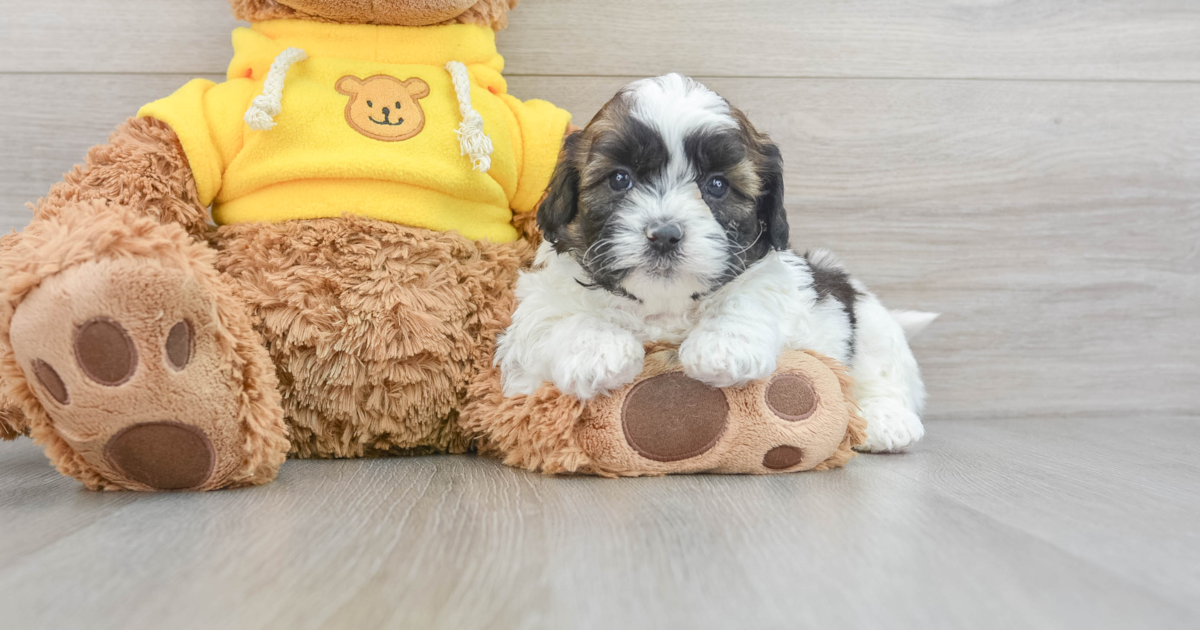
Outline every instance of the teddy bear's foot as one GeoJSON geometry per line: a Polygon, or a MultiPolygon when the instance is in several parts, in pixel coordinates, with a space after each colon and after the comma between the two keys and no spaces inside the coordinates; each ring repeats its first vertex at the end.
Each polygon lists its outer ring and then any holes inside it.
{"type": "Polygon", "coordinates": [[[20,305],[13,317],[11,336],[14,352],[56,432],[108,481],[119,486],[143,489],[197,489],[218,486],[236,469],[241,459],[236,420],[238,389],[228,377],[230,370],[217,347],[213,300],[194,282],[189,282],[183,272],[144,262],[105,261],[85,263],[48,279],[20,305]]]}
{"type": "Polygon", "coordinates": [[[188,248],[203,246],[183,240],[185,250],[158,257],[121,256],[90,259],[45,276],[17,305],[9,327],[12,355],[24,376],[33,431],[59,469],[94,488],[148,490],[203,490],[265,482],[272,479],[288,448],[274,378],[268,358],[244,314],[232,313],[238,306],[207,261],[188,260],[188,248]]]}
{"type": "Polygon", "coordinates": [[[589,405],[576,436],[598,473],[623,475],[707,472],[765,474],[842,466],[853,454],[849,447],[861,440],[861,423],[849,394],[849,380],[841,366],[806,353],[790,352],[781,357],[778,368],[769,378],[738,388],[715,389],[688,377],[677,366],[672,353],[647,356],[648,371],[634,385],[589,405]]]}

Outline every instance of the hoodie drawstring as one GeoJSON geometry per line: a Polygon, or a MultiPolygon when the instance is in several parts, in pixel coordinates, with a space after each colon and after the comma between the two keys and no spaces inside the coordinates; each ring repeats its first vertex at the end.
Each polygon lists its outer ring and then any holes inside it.
{"type": "Polygon", "coordinates": [[[288,71],[293,64],[308,59],[305,51],[299,48],[288,48],[281,52],[273,62],[264,81],[262,94],[254,98],[244,117],[245,122],[251,129],[259,131],[267,131],[275,126],[274,117],[281,113],[284,82],[288,71]]]}
{"type": "Polygon", "coordinates": [[[471,83],[468,69],[463,63],[456,61],[449,61],[445,67],[450,74],[455,91],[462,121],[456,131],[460,145],[461,154],[470,157],[473,169],[485,173],[490,170],[493,147],[491,138],[483,132],[483,117],[472,107],[470,92],[471,83]]]}
{"type": "MultiPolygon", "coordinates": [[[[482,116],[473,108],[470,95],[471,81],[468,69],[462,62],[450,61],[444,66],[451,76],[462,120],[455,132],[459,140],[461,155],[470,157],[473,169],[485,173],[490,170],[493,145],[491,138],[484,133],[482,116]]],[[[274,119],[282,110],[282,96],[287,73],[291,66],[308,58],[306,52],[299,48],[288,48],[279,53],[267,73],[261,94],[254,98],[244,117],[245,122],[252,130],[267,131],[276,126],[274,119]]]]}

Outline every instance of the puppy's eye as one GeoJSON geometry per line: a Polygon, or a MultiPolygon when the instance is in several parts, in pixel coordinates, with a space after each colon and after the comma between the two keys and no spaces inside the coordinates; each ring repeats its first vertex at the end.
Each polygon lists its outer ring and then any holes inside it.
{"type": "Polygon", "coordinates": [[[633,184],[631,175],[628,172],[621,170],[613,172],[609,177],[609,184],[612,189],[619,192],[631,189],[633,184]]]}
{"type": "Polygon", "coordinates": [[[730,181],[719,175],[714,175],[704,183],[704,194],[717,199],[724,197],[726,193],[730,192],[730,181]]]}
{"type": "Polygon", "coordinates": [[[401,104],[400,102],[396,102],[395,105],[395,109],[399,110],[400,108],[401,110],[401,104]]]}
{"type": "Polygon", "coordinates": [[[724,197],[728,193],[729,187],[729,183],[724,177],[718,176],[713,176],[706,181],[703,187],[705,193],[717,199],[724,197]]]}
{"type": "Polygon", "coordinates": [[[373,105],[372,101],[369,100],[365,102],[369,108],[373,107],[373,105]]]}

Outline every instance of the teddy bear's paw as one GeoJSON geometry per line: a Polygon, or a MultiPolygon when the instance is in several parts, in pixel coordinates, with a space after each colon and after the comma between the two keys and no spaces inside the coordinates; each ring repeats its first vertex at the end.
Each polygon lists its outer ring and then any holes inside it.
{"type": "Polygon", "coordinates": [[[690,377],[679,368],[646,375],[629,388],[591,404],[576,436],[602,472],[625,475],[708,472],[761,474],[809,470],[828,460],[842,446],[851,417],[837,376],[821,360],[803,353],[785,353],[774,373],[740,388],[716,389],[690,377]]]}
{"type": "Polygon", "coordinates": [[[892,452],[899,452],[921,439],[924,435],[924,428],[919,417],[905,406],[901,401],[885,398],[875,398],[864,402],[861,412],[867,421],[866,438],[864,443],[856,447],[858,451],[875,453],[892,452]]]}
{"type": "Polygon", "coordinates": [[[207,489],[220,487],[245,459],[236,420],[240,394],[229,335],[218,320],[214,296],[190,272],[169,267],[155,260],[105,260],[77,264],[43,281],[16,309],[11,324],[12,348],[33,392],[49,417],[53,430],[109,485],[131,489],[207,489]]]}

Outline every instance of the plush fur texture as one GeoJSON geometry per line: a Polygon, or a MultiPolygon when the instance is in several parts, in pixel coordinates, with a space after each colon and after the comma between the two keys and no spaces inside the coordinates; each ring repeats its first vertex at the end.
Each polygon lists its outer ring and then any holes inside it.
{"type": "Polygon", "coordinates": [[[278,403],[277,384],[266,353],[241,303],[235,299],[228,284],[214,269],[215,252],[190,237],[179,225],[166,225],[129,209],[93,199],[32,223],[22,234],[21,241],[0,255],[0,276],[6,279],[0,298],[0,374],[7,398],[19,403],[33,439],[44,447],[48,456],[62,473],[76,477],[91,489],[146,489],[144,485],[120,478],[96,459],[82,454],[62,436],[17,359],[10,334],[16,312],[44,284],[87,272],[90,265],[112,263],[161,266],[187,274],[187,281],[212,297],[215,320],[205,333],[214,335],[216,359],[230,378],[235,397],[233,413],[226,420],[240,436],[225,446],[236,461],[226,475],[212,479],[209,488],[260,484],[273,478],[287,451],[282,412],[278,403]]]}
{"type": "Polygon", "coordinates": [[[229,0],[236,19],[253,22],[276,19],[300,19],[336,23],[354,23],[392,25],[410,25],[477,24],[500,30],[507,26],[507,13],[517,6],[518,0],[480,0],[461,9],[467,3],[460,0],[425,0],[421,2],[382,0],[371,2],[364,0],[229,0]],[[430,16],[431,21],[423,23],[422,16],[430,16]],[[413,10],[414,6],[424,5],[423,10],[413,10]]]}
{"type": "Polygon", "coordinates": [[[919,417],[926,392],[900,323],[826,251],[800,257],[788,249],[788,226],[783,204],[782,165],[778,150],[723,98],[684,76],[669,75],[635,82],[620,92],[584,130],[569,141],[537,220],[548,238],[539,250],[535,272],[522,276],[517,289],[519,304],[511,326],[499,340],[496,359],[503,372],[505,394],[533,395],[546,381],[584,400],[623,388],[644,371],[643,343],[679,343],[679,358],[686,375],[716,388],[739,387],[772,375],[783,350],[814,350],[849,365],[858,384],[856,392],[868,422],[865,451],[901,450],[924,435],[919,417]]]}
{"type": "Polygon", "coordinates": [[[60,215],[65,207],[74,208],[81,202],[104,201],[141,215],[151,217],[164,224],[178,224],[195,238],[202,239],[208,230],[206,209],[200,204],[193,177],[177,136],[165,123],[150,118],[133,118],[120,125],[113,133],[106,144],[98,145],[89,150],[83,165],[75,167],[34,206],[34,222],[60,215]]]}
{"type": "MultiPolygon", "coordinates": [[[[0,379],[0,440],[10,441],[27,434],[28,430],[28,422],[21,408],[20,401],[9,397],[3,384],[4,380],[0,379]]],[[[0,237],[0,257],[20,242],[20,235],[14,232],[0,237]]]]}
{"type": "MultiPolygon", "coordinates": [[[[470,381],[489,360],[495,337],[514,305],[512,291],[518,268],[531,260],[537,233],[532,212],[513,219],[527,241],[499,245],[349,216],[271,225],[235,225],[211,232],[189,165],[175,132],[152,119],[130,119],[37,203],[32,223],[21,233],[0,238],[0,408],[0,439],[30,435],[60,470],[94,489],[148,489],[116,466],[105,444],[143,415],[198,416],[179,423],[200,428],[216,452],[215,472],[200,489],[257,484],[273,479],[286,453],[304,457],[342,457],[418,451],[465,451],[475,438],[456,422],[470,381]],[[126,386],[106,388],[82,380],[70,348],[53,345],[73,334],[58,329],[78,313],[55,322],[55,312],[92,306],[110,308],[144,359],[126,386]],[[198,325],[193,368],[207,370],[189,385],[164,368],[162,337],[174,322],[154,316],[179,305],[208,310],[192,317],[198,325]],[[53,357],[66,387],[84,405],[56,402],[55,380],[38,371],[42,357],[53,357]],[[10,334],[15,320],[20,333],[16,350],[10,334]],[[101,413],[126,406],[128,414],[101,413]],[[137,282],[157,288],[140,292],[137,282]]],[[[500,30],[516,0],[281,0],[230,0],[236,17],[244,20],[295,19],[370,24],[476,24],[500,30]]]]}
{"type": "Polygon", "coordinates": [[[854,448],[864,443],[866,425],[853,396],[853,379],[841,363],[813,352],[786,353],[778,368],[780,374],[801,374],[824,385],[825,406],[816,416],[795,424],[779,420],[760,403],[767,380],[745,389],[724,391],[730,406],[729,425],[719,440],[703,453],[677,462],[657,462],[635,454],[622,433],[622,404],[635,385],[655,376],[681,370],[677,352],[668,345],[648,344],[645,368],[635,381],[606,397],[583,402],[546,382],[533,393],[505,396],[499,367],[483,368],[470,384],[469,403],[462,412],[463,427],[480,436],[483,451],[501,457],[506,465],[549,474],[592,474],[606,477],[651,476],[676,473],[715,472],[760,474],[839,468],[855,456],[854,448]],[[763,454],[782,444],[799,446],[805,453],[805,460],[782,471],[763,468],[763,454]]]}
{"type": "Polygon", "coordinates": [[[259,317],[258,327],[279,371],[284,405],[292,432],[292,453],[304,457],[349,457],[417,449],[463,452],[469,444],[455,421],[472,368],[484,357],[486,331],[495,329],[497,318],[507,315],[518,268],[532,257],[532,248],[522,240],[512,244],[475,243],[460,236],[348,216],[344,218],[226,226],[217,231],[218,268],[234,281],[239,296],[259,317]]]}
{"type": "MultiPolygon", "coordinates": [[[[249,432],[246,471],[229,479],[230,486],[264,482],[272,478],[285,450],[304,457],[345,457],[409,451],[465,451],[469,440],[456,423],[457,409],[464,401],[466,384],[476,363],[487,363],[497,319],[510,313],[517,269],[532,258],[532,246],[523,240],[512,244],[475,243],[459,236],[352,217],[286,223],[228,226],[211,234],[211,249],[176,226],[194,224],[199,211],[187,163],[172,132],[149,120],[130,120],[38,204],[33,224],[18,238],[8,237],[2,245],[11,295],[3,327],[31,289],[20,283],[19,265],[38,260],[37,282],[70,266],[103,257],[167,257],[223,287],[217,300],[223,316],[238,325],[238,352],[250,373],[243,396],[244,424],[263,430],[249,432]],[[45,262],[58,255],[30,251],[48,233],[55,234],[53,251],[67,250],[75,258],[55,266],[45,262]],[[278,407],[282,401],[292,441],[285,441],[278,407]],[[107,194],[122,199],[127,206],[100,201],[107,194]],[[255,334],[246,313],[255,313],[255,334]]],[[[138,487],[86,462],[51,429],[52,423],[25,381],[24,372],[10,357],[4,380],[11,403],[0,415],[6,439],[29,430],[59,468],[93,488],[138,487]]],[[[517,216],[515,224],[527,234],[535,234],[532,213],[517,216]]]]}

